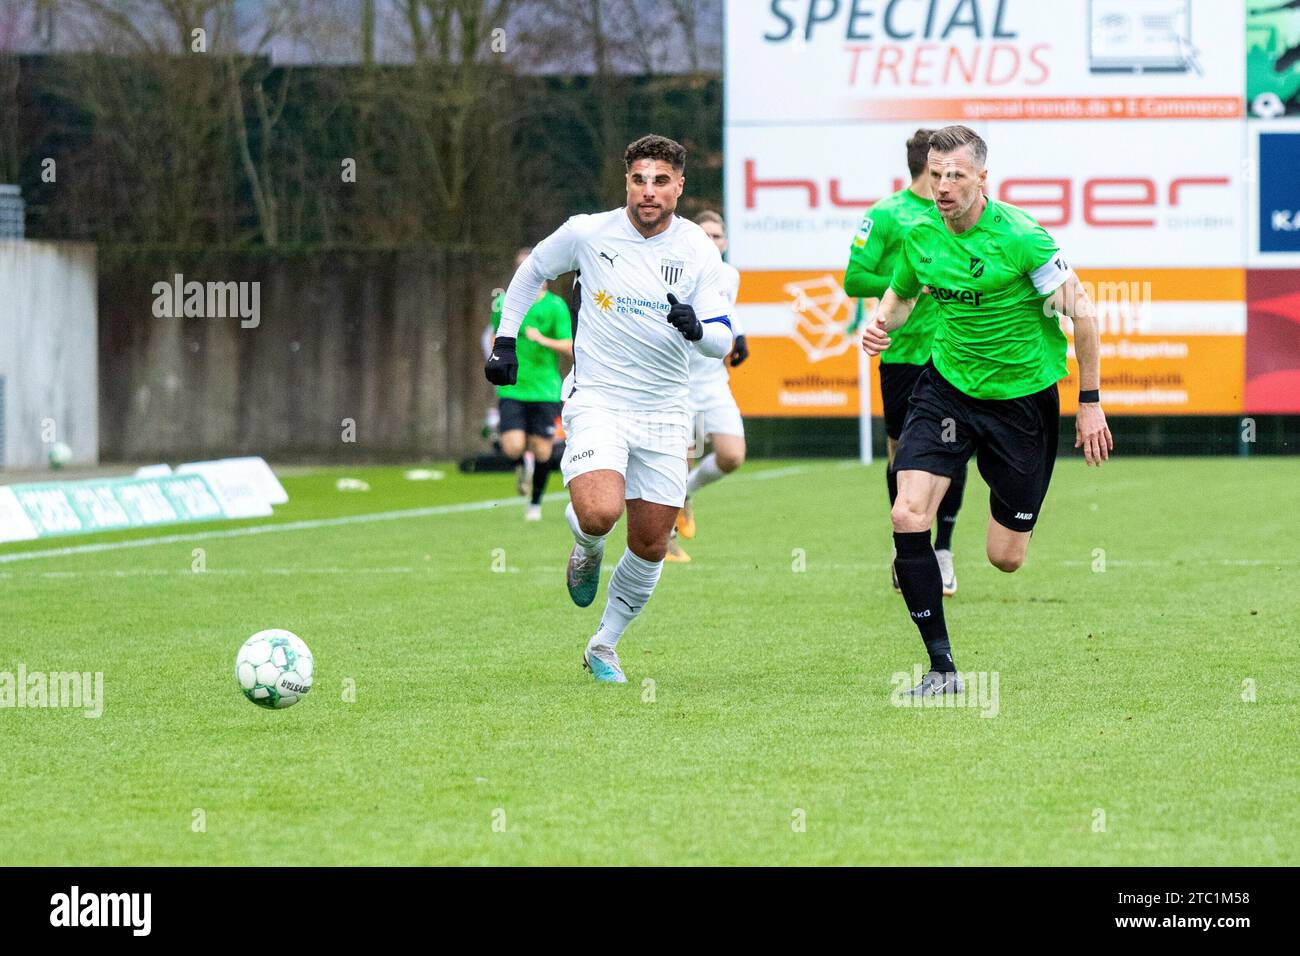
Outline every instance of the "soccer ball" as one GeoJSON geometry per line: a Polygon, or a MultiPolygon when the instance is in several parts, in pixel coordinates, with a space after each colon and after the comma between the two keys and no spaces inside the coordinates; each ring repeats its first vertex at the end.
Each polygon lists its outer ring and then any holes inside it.
{"type": "Polygon", "coordinates": [[[291,706],[310,690],[312,682],[313,658],[308,646],[293,633],[282,629],[268,629],[256,633],[241,646],[235,662],[235,674],[243,695],[253,703],[266,708],[280,709],[291,706]]]}
{"type": "Polygon", "coordinates": [[[59,470],[72,459],[72,449],[66,443],[58,442],[49,447],[48,456],[49,467],[53,470],[59,470]]]}

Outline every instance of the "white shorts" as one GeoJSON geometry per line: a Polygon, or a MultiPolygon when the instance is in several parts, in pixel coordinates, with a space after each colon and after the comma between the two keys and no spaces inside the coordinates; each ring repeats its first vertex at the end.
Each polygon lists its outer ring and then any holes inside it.
{"type": "Polygon", "coordinates": [[[566,437],[566,445],[561,467],[565,486],[577,476],[594,470],[614,470],[624,477],[626,500],[639,499],[680,508],[686,497],[687,463],[686,459],[689,434],[689,416],[684,412],[643,412],[577,405],[572,399],[564,404],[562,422],[566,437]]]}
{"type": "Polygon", "coordinates": [[[712,434],[732,435],[744,438],[743,420],[736,402],[729,389],[710,396],[696,406],[696,440],[702,441],[712,434]]]}

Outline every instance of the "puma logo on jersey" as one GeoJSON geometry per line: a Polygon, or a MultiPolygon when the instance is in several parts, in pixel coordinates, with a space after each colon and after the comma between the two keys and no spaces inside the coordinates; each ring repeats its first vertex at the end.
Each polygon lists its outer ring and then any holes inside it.
{"type": "Polygon", "coordinates": [[[614,265],[614,260],[618,257],[616,253],[614,257],[610,257],[606,252],[600,252],[599,256],[609,261],[611,265],[614,265]]]}

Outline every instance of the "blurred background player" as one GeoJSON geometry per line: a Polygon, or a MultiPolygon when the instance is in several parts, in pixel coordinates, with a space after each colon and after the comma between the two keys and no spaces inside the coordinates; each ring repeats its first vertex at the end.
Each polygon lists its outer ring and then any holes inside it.
{"type": "MultiPolygon", "coordinates": [[[[520,493],[531,497],[525,512],[525,520],[540,521],[542,499],[553,466],[552,455],[556,419],[560,415],[562,376],[558,357],[563,356],[571,365],[573,358],[571,318],[568,303],[543,285],[521,324],[522,339],[516,348],[519,367],[516,384],[498,386],[500,445],[503,454],[516,464],[520,493]]],[[[500,325],[505,296],[503,291],[493,301],[492,326],[494,335],[500,325]]],[[[517,252],[515,263],[517,269],[527,258],[532,249],[525,247],[517,252]]]]}
{"type": "Polygon", "coordinates": [[[1075,447],[1082,447],[1088,466],[1107,460],[1113,442],[1100,401],[1100,344],[1095,306],[1051,236],[1027,212],[985,195],[987,146],[968,126],[950,126],[931,134],[928,165],[935,208],[907,231],[890,286],[862,337],[864,351],[873,356],[893,347],[893,335],[915,310],[922,288],[928,286],[943,315],[932,358],[916,383],[897,450],[898,496],[892,512],[898,579],[909,613],[927,647],[931,668],[909,695],[920,697],[962,693],[963,685],[954,665],[942,601],[941,578],[929,531],[950,481],[974,454],[991,494],[985,549],[990,563],[1009,574],[1021,567],[1053,473],[1060,421],[1058,382],[1067,376],[1067,342],[1058,316],[1072,319],[1080,385],[1075,447]]]}
{"type": "MultiPolygon", "coordinates": [[[[742,417],[729,387],[727,361],[734,369],[750,355],[735,309],[740,281],[740,272],[724,260],[722,270],[732,311],[731,318],[734,343],[729,357],[721,362],[698,353],[692,353],[690,368],[690,392],[695,421],[695,435],[706,437],[712,448],[691,473],[687,483],[687,497],[677,520],[665,559],[674,562],[687,562],[691,560],[677,540],[678,536],[689,539],[695,537],[696,527],[691,496],[702,487],[717,481],[739,468],[744,463],[746,450],[742,417]]],[[[726,254],[727,242],[724,219],[717,212],[705,209],[695,217],[695,221],[716,245],[721,255],[726,254]]]]}
{"type": "Polygon", "coordinates": [[[690,416],[689,365],[693,350],[719,361],[732,351],[731,307],[719,252],[698,225],[674,215],[684,184],[685,149],[673,140],[650,134],[631,143],[624,152],[626,205],[598,214],[572,216],[521,263],[506,293],[499,330],[484,373],[497,386],[516,383],[516,336],[526,310],[545,280],[576,269],[581,273],[582,299],[574,344],[574,366],[564,383],[563,423],[567,441],[562,467],[571,501],[566,513],[575,542],[566,571],[566,586],[575,605],[589,607],[597,594],[606,538],[627,507],[627,548],[611,575],[602,622],[584,650],[583,663],[599,682],[627,683],[615,648],[623,633],[648,603],[660,578],[670,532],[685,498],[690,416]]]}
{"type": "MultiPolygon", "coordinates": [[[[910,229],[934,209],[927,168],[931,129],[918,129],[906,143],[907,164],[912,180],[911,185],[876,203],[868,210],[852,242],[844,284],[845,293],[856,298],[882,298],[890,283],[903,238],[910,229]]],[[[889,349],[880,355],[880,385],[887,440],[886,477],[891,510],[897,498],[897,477],[894,468],[895,455],[913,388],[931,357],[932,347],[939,325],[937,303],[929,295],[921,295],[906,324],[893,332],[889,349]]],[[[957,587],[951,544],[957,514],[961,506],[966,478],[965,462],[955,474],[938,510],[934,548],[941,572],[944,596],[955,594],[957,587]]],[[[900,590],[896,570],[891,561],[891,577],[894,590],[900,590]]]]}

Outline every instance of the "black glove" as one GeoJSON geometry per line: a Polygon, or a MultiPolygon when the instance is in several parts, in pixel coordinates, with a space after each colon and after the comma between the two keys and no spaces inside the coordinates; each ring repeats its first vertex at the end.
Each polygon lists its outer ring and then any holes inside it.
{"type": "Polygon", "coordinates": [[[735,367],[745,361],[749,356],[749,350],[747,346],[746,338],[743,334],[735,337],[733,347],[729,357],[731,367],[735,367]]]}
{"type": "Polygon", "coordinates": [[[495,339],[490,356],[485,365],[485,374],[488,381],[497,386],[513,385],[517,383],[518,365],[515,338],[499,336],[495,339]]]}
{"type": "Polygon", "coordinates": [[[671,324],[689,341],[699,341],[703,336],[703,327],[691,305],[679,302],[673,293],[669,293],[667,299],[671,307],[667,316],[667,321],[671,324]]]}

